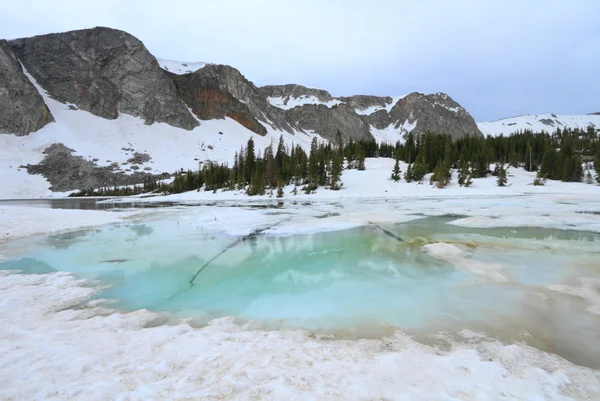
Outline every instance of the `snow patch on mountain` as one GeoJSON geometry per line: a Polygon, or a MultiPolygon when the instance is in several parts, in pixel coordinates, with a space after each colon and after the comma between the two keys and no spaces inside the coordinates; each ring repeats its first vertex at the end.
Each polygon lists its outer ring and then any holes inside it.
{"type": "Polygon", "coordinates": [[[553,132],[558,128],[563,129],[567,127],[572,128],[586,129],[591,125],[597,129],[600,128],[600,115],[558,115],[551,113],[544,113],[540,114],[530,114],[507,118],[489,122],[481,122],[476,124],[484,135],[492,136],[509,135],[518,131],[531,130],[534,132],[539,132],[544,131],[549,133],[553,132]]]}
{"type": "Polygon", "coordinates": [[[377,129],[377,128],[371,124],[369,128],[371,133],[377,142],[380,143],[397,144],[395,143],[399,141],[404,144],[405,140],[403,137],[403,133],[396,129],[393,124],[391,124],[385,128],[381,129],[377,129]]]}
{"type": "Polygon", "coordinates": [[[299,97],[268,97],[267,99],[270,104],[281,109],[288,110],[298,106],[309,105],[317,105],[321,104],[330,107],[343,103],[339,100],[335,99],[328,101],[323,101],[314,96],[303,95],[299,97]]]}
{"type": "Polygon", "coordinates": [[[401,99],[408,95],[401,95],[403,96],[398,96],[392,97],[392,101],[385,106],[385,107],[377,105],[364,109],[355,109],[356,113],[360,115],[370,115],[376,112],[381,110],[385,110],[389,113],[394,105],[401,99]]]}
{"type": "Polygon", "coordinates": [[[180,75],[192,73],[206,66],[206,63],[202,62],[183,62],[156,58],[161,68],[172,73],[180,75]]]}
{"type": "Polygon", "coordinates": [[[73,154],[95,163],[99,166],[116,166],[129,175],[134,172],[128,161],[136,152],[148,154],[152,159],[137,165],[138,171],[158,174],[163,172],[172,173],[180,168],[197,170],[201,162],[208,160],[232,164],[235,151],[246,145],[249,138],[254,138],[255,148],[261,150],[272,144],[276,147],[281,135],[288,147],[298,144],[308,151],[312,137],[319,135],[300,132],[293,134],[268,127],[266,136],[259,136],[230,118],[202,121],[201,125],[190,131],[162,123],[146,124],[141,118],[121,113],[116,120],[105,119],[54,99],[24,70],[27,76],[40,93],[55,119],[38,131],[26,136],[0,135],[0,169],[2,176],[0,183],[0,199],[23,198],[33,198],[65,195],[49,191],[49,182],[40,175],[31,175],[21,166],[40,163],[44,157],[43,151],[52,144],[61,143],[74,150],[73,154]]]}

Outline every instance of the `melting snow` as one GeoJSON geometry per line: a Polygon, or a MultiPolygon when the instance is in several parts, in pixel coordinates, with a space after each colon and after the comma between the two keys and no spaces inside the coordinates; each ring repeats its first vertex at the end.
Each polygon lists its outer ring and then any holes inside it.
{"type": "Polygon", "coordinates": [[[558,128],[564,129],[565,127],[585,129],[590,125],[600,129],[600,115],[557,115],[549,113],[541,114],[530,114],[507,118],[489,122],[481,122],[477,124],[484,135],[494,136],[509,135],[518,131],[529,130],[536,132],[544,131],[549,133],[553,132],[558,128]]]}
{"type": "Polygon", "coordinates": [[[204,67],[207,63],[199,62],[184,62],[161,59],[156,58],[160,66],[160,67],[167,71],[180,75],[192,73],[204,67]]]}
{"type": "Polygon", "coordinates": [[[314,96],[303,95],[299,97],[268,97],[267,99],[269,103],[276,107],[286,110],[288,110],[298,106],[307,105],[324,105],[328,107],[332,107],[343,102],[336,99],[329,101],[323,101],[314,96]]]}

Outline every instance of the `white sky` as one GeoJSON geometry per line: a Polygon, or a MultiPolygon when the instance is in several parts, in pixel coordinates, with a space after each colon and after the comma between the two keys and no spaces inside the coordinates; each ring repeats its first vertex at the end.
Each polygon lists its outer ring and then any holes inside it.
{"type": "Polygon", "coordinates": [[[423,0],[419,1],[355,0],[206,0],[202,1],[116,0],[91,1],[81,0],[0,0],[0,37],[8,39],[39,34],[85,28],[102,25],[125,30],[139,38],[155,56],[174,60],[215,62],[234,66],[257,85],[295,83],[328,90],[335,96],[357,94],[400,95],[415,91],[448,93],[480,121],[534,112],[577,114],[600,111],[600,0],[423,0]]]}

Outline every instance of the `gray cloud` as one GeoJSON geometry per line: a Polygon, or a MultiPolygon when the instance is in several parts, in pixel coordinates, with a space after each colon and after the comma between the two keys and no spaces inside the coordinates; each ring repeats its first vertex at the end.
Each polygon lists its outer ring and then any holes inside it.
{"type": "Polygon", "coordinates": [[[11,38],[103,25],[125,30],[140,38],[155,56],[184,61],[205,61],[228,64],[238,68],[256,84],[296,83],[326,89],[336,95],[364,93],[384,95],[402,94],[414,91],[431,92],[446,91],[469,110],[479,121],[533,112],[582,113],[599,111],[600,31],[597,24],[600,2],[593,0],[558,1],[554,0],[491,0],[417,1],[299,0],[141,1],[137,0],[92,2],[77,0],[48,1],[22,0],[4,4],[0,16],[0,37],[11,38]]]}

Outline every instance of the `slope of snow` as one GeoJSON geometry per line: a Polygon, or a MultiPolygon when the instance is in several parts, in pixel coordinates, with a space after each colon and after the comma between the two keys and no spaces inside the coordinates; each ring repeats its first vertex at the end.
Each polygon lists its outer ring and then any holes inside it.
{"type": "Polygon", "coordinates": [[[204,67],[207,63],[199,62],[183,62],[157,58],[160,67],[167,71],[180,75],[192,73],[204,67]]]}
{"type": "Polygon", "coordinates": [[[127,161],[136,152],[149,154],[152,160],[139,165],[140,170],[154,173],[171,172],[180,169],[197,169],[201,161],[209,160],[232,163],[235,152],[252,137],[255,142],[256,149],[263,149],[273,142],[275,146],[282,135],[287,145],[299,144],[308,150],[313,134],[298,133],[294,135],[287,132],[274,130],[266,124],[268,133],[263,137],[256,134],[231,119],[202,121],[199,127],[189,131],[162,123],[146,125],[142,119],[124,114],[113,120],[104,119],[82,110],[73,110],[67,105],[53,99],[27,74],[43,97],[56,121],[27,136],[0,135],[0,169],[2,176],[0,183],[0,198],[32,198],[52,196],[47,180],[39,175],[31,175],[21,166],[38,163],[44,158],[43,151],[52,144],[61,143],[75,150],[74,154],[95,162],[100,166],[107,166],[116,163],[125,171],[130,167],[127,161]]]}
{"type": "Polygon", "coordinates": [[[564,129],[564,127],[586,129],[590,124],[596,128],[600,128],[600,115],[558,115],[550,113],[545,113],[541,114],[530,114],[507,118],[489,122],[481,122],[476,124],[484,135],[491,136],[509,135],[517,131],[530,130],[534,132],[539,132],[544,131],[550,133],[554,132],[558,128],[564,129]]]}
{"type": "Polygon", "coordinates": [[[398,101],[406,96],[407,95],[401,95],[403,96],[398,96],[392,97],[392,99],[391,103],[388,103],[385,107],[381,106],[372,106],[368,108],[362,110],[360,109],[355,109],[356,113],[360,115],[369,115],[374,113],[380,110],[385,110],[389,113],[393,107],[398,101]]]}
{"type": "Polygon", "coordinates": [[[383,129],[378,129],[372,125],[369,126],[370,131],[373,136],[378,143],[384,143],[395,144],[399,141],[404,144],[405,140],[402,135],[405,134],[400,130],[395,128],[393,123],[389,125],[389,126],[383,129]]]}
{"type": "Polygon", "coordinates": [[[308,96],[304,95],[299,97],[268,97],[267,99],[271,105],[286,110],[288,110],[298,106],[307,105],[317,105],[321,104],[328,107],[332,107],[343,102],[336,99],[329,101],[322,101],[314,96],[308,96]]]}

